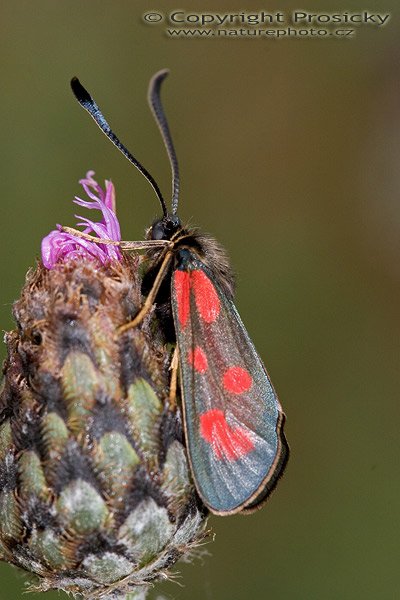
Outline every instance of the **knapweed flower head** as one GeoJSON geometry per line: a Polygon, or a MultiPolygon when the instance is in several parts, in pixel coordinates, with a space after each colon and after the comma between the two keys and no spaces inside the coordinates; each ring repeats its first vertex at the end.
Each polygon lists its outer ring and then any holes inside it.
{"type": "MultiPolygon", "coordinates": [[[[85,239],[64,231],[59,227],[52,231],[42,240],[41,253],[44,266],[48,269],[53,269],[58,263],[81,257],[97,260],[104,265],[113,260],[121,260],[122,256],[120,250],[117,246],[98,243],[85,239]]],[[[105,181],[105,190],[93,179],[94,171],[88,171],[85,178],[79,181],[90,200],[84,200],[76,196],[74,202],[80,206],[87,208],[102,211],[102,220],[97,222],[81,216],[75,215],[80,221],[76,226],[84,228],[83,233],[97,236],[99,241],[104,240],[121,241],[120,226],[115,211],[115,188],[111,181],[105,181]]]]}
{"type": "Polygon", "coordinates": [[[168,577],[169,568],[181,557],[187,559],[205,536],[206,511],[197,494],[191,476],[185,449],[179,407],[170,404],[171,350],[165,343],[156,311],[133,328],[120,334],[119,329],[137,314],[143,305],[143,280],[142,257],[135,253],[122,253],[118,247],[100,243],[106,240],[120,240],[120,229],[115,213],[114,187],[109,181],[102,190],[89,171],[81,183],[88,199],[75,198],[79,206],[102,211],[98,222],[78,217],[85,233],[97,236],[96,241],[81,238],[61,229],[53,231],[42,242],[43,261],[29,271],[20,298],[14,305],[13,312],[17,327],[5,336],[8,355],[3,367],[4,377],[0,391],[0,558],[37,576],[36,590],[58,589],[87,600],[143,600],[151,584],[168,577]]]}

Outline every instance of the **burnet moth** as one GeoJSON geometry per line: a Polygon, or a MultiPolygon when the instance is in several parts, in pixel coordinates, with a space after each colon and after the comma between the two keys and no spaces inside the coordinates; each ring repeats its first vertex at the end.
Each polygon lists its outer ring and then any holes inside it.
{"type": "Polygon", "coordinates": [[[250,512],[261,505],[273,489],[287,462],[289,451],[283,430],[285,417],[273,386],[233,303],[233,278],[226,253],[215,240],[191,228],[183,226],[177,214],[180,179],[177,158],[160,97],[160,87],[169,70],[162,70],[153,76],[149,86],[149,103],[165,144],[172,170],[172,203],[169,211],[156,181],[114,134],[94,100],[75,77],[71,83],[74,95],[109,139],[147,179],[155,191],[163,211],[162,218],[154,222],[147,232],[147,241],[121,243],[122,248],[147,249],[151,265],[144,280],[148,282],[143,307],[131,322],[121,326],[120,333],[136,326],[156,304],[163,312],[164,323],[173,322],[175,353],[172,361],[171,398],[176,390],[178,369],[187,449],[192,473],[197,490],[205,505],[214,513],[220,515],[250,512]]]}

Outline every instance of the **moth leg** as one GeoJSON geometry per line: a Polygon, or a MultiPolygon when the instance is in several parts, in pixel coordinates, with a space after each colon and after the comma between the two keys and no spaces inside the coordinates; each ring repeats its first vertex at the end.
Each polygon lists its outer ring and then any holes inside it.
{"type": "Polygon", "coordinates": [[[118,241],[103,239],[85,233],[73,228],[65,226],[61,226],[61,231],[68,233],[74,236],[97,244],[112,245],[120,247],[124,251],[142,250],[156,248],[164,248],[172,244],[167,240],[154,240],[132,241],[118,241]]]}
{"type": "Polygon", "coordinates": [[[103,239],[99,239],[98,237],[90,235],[73,228],[66,226],[62,226],[61,231],[68,233],[74,236],[91,242],[104,244],[107,245],[114,245],[118,246],[122,243],[120,241],[116,241],[103,239]]]}
{"type": "Polygon", "coordinates": [[[173,255],[172,251],[167,251],[162,262],[152,287],[142,307],[136,315],[133,320],[123,325],[118,328],[118,334],[122,334],[141,323],[150,310],[154,302],[159,289],[167,270],[173,255]]]}
{"type": "Polygon", "coordinates": [[[179,350],[176,344],[172,358],[170,367],[171,373],[170,387],[169,398],[169,407],[171,410],[175,410],[177,405],[176,401],[177,383],[178,378],[179,358],[179,350]]]}

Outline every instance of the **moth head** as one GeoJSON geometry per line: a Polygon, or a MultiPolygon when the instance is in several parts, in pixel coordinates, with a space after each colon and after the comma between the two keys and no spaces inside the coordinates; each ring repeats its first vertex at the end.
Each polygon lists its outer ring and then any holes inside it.
{"type": "Polygon", "coordinates": [[[155,220],[149,230],[147,234],[147,238],[154,240],[170,240],[182,227],[180,219],[177,215],[171,215],[167,214],[161,219],[155,220]]]}

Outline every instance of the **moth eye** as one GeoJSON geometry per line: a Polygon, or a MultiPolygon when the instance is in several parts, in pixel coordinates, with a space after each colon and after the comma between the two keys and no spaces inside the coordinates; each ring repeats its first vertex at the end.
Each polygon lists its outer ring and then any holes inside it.
{"type": "Polygon", "coordinates": [[[153,225],[151,233],[151,236],[153,240],[160,240],[165,239],[166,232],[165,229],[164,224],[160,222],[158,222],[153,225]]]}
{"type": "Polygon", "coordinates": [[[33,332],[32,330],[31,339],[32,343],[36,345],[40,345],[42,342],[42,336],[40,332],[36,330],[34,330],[33,332]]]}

